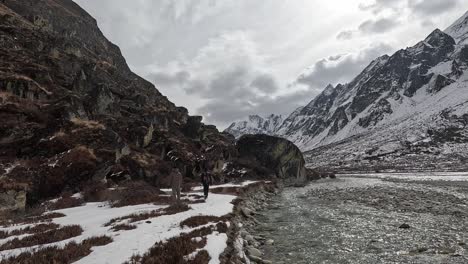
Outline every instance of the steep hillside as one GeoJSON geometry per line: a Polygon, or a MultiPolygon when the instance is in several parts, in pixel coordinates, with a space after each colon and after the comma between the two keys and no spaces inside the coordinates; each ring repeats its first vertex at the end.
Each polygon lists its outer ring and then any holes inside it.
{"type": "Polygon", "coordinates": [[[105,182],[112,184],[130,180],[144,180],[157,186],[168,185],[168,173],[174,161],[182,168],[186,178],[198,180],[192,173],[195,166],[203,159],[209,163],[205,168],[220,166],[235,155],[234,137],[218,132],[217,127],[202,124],[201,117],[189,116],[187,109],[175,106],[151,84],[130,71],[118,47],[109,42],[99,30],[95,20],[71,0],[9,0],[0,5],[0,127],[0,200],[19,204],[11,206],[24,207],[25,202],[32,204],[47,198],[56,196],[65,190],[74,192],[93,182],[105,182]]]}

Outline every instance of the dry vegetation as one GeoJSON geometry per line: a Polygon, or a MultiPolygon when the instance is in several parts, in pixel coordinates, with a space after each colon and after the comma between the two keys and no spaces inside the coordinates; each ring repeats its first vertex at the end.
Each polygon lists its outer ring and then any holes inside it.
{"type": "Polygon", "coordinates": [[[87,184],[82,193],[84,201],[89,202],[98,202],[109,201],[112,205],[112,207],[120,207],[143,204],[147,204],[151,203],[161,205],[171,204],[172,198],[166,195],[161,195],[161,191],[157,188],[148,184],[148,183],[141,181],[135,181],[124,184],[114,189],[109,189],[107,185],[99,182],[87,184]]]}
{"type": "Polygon", "coordinates": [[[100,236],[87,239],[78,244],[76,242],[72,242],[61,248],[55,246],[53,247],[48,247],[32,252],[24,252],[17,256],[2,260],[0,264],[15,264],[19,263],[24,264],[48,264],[55,263],[66,264],[74,262],[90,254],[92,247],[101,246],[108,244],[112,242],[112,238],[105,236],[100,236]]]}
{"type": "Polygon", "coordinates": [[[84,200],[82,199],[69,196],[65,196],[58,199],[58,200],[52,203],[50,203],[46,206],[51,210],[56,210],[68,208],[76,207],[80,206],[84,204],[84,200]]]}
{"type": "Polygon", "coordinates": [[[171,196],[162,196],[159,189],[144,182],[133,182],[127,184],[120,190],[117,201],[113,203],[112,207],[120,207],[134,205],[150,203],[165,205],[166,204],[170,204],[172,200],[171,196]]]}
{"type": "Polygon", "coordinates": [[[58,229],[55,229],[31,235],[32,236],[27,236],[21,239],[16,238],[5,243],[0,246],[0,251],[13,249],[18,248],[30,247],[38,245],[46,244],[60,241],[80,235],[83,231],[81,227],[77,225],[70,226],[66,226],[58,229]]]}
{"type": "Polygon", "coordinates": [[[66,216],[62,213],[54,212],[53,213],[43,214],[45,209],[42,207],[35,208],[29,209],[25,212],[21,212],[5,214],[3,219],[0,217],[0,226],[10,226],[14,224],[28,224],[42,222],[46,221],[50,221],[55,218],[60,218],[66,216]]]}
{"type": "Polygon", "coordinates": [[[49,230],[56,229],[60,226],[59,225],[54,223],[48,223],[46,224],[40,224],[33,226],[28,227],[21,229],[14,230],[9,232],[4,231],[0,231],[0,239],[2,239],[13,236],[17,236],[25,234],[33,234],[45,232],[49,230]]]}
{"type": "MultiPolygon", "coordinates": [[[[104,130],[105,128],[105,126],[97,121],[91,120],[86,120],[78,118],[72,118],[70,121],[76,126],[94,130],[104,130]]],[[[77,132],[75,131],[74,131],[72,132],[77,132]]]]}
{"type": "Polygon", "coordinates": [[[220,217],[212,216],[194,216],[187,219],[186,219],[180,223],[180,225],[183,229],[184,226],[191,228],[208,224],[209,223],[225,222],[230,218],[230,214],[225,216],[220,217]]]}
{"type": "Polygon", "coordinates": [[[126,230],[124,231],[136,229],[137,227],[136,225],[128,224],[119,224],[114,226],[110,229],[115,232],[118,231],[119,231],[126,230]]]}
{"type": "Polygon", "coordinates": [[[125,221],[123,220],[128,220],[128,222],[132,223],[145,220],[152,218],[158,217],[164,215],[171,215],[186,211],[190,209],[191,208],[187,205],[183,204],[179,205],[173,205],[163,209],[158,210],[154,210],[149,212],[138,214],[133,214],[117,218],[111,219],[107,224],[106,222],[105,226],[110,226],[118,222],[125,221]]]}
{"type": "Polygon", "coordinates": [[[198,263],[208,263],[210,259],[207,253],[199,252],[194,260],[189,260],[184,257],[194,252],[198,249],[203,248],[206,244],[206,238],[199,240],[193,239],[199,237],[203,237],[212,233],[213,229],[210,227],[205,227],[192,232],[183,234],[177,237],[171,238],[164,243],[162,242],[157,243],[146,253],[142,256],[133,256],[127,264],[152,264],[169,263],[173,264],[198,263]]]}

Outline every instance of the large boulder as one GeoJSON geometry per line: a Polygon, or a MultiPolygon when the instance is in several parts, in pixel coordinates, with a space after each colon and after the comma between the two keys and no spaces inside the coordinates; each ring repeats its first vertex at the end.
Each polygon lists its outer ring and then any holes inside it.
{"type": "Polygon", "coordinates": [[[10,211],[24,211],[26,206],[26,196],[27,186],[23,184],[18,184],[13,182],[0,179],[0,214],[10,211]]]}
{"type": "Polygon", "coordinates": [[[272,136],[257,134],[259,135],[245,135],[240,138],[237,143],[237,149],[241,157],[267,169],[272,170],[277,178],[284,180],[284,182],[289,184],[300,185],[305,183],[307,179],[307,173],[305,167],[305,161],[301,152],[298,147],[288,140],[281,138],[272,136]]]}

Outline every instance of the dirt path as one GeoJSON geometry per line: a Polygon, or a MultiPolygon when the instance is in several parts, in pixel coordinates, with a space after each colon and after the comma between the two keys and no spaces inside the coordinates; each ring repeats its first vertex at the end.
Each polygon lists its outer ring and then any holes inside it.
{"type": "Polygon", "coordinates": [[[460,263],[468,263],[468,182],[423,181],[411,182],[400,179],[386,179],[362,177],[342,177],[338,180],[318,182],[301,189],[287,189],[273,201],[269,208],[257,218],[264,224],[257,226],[253,232],[275,241],[274,245],[264,246],[265,258],[277,263],[460,263]]]}

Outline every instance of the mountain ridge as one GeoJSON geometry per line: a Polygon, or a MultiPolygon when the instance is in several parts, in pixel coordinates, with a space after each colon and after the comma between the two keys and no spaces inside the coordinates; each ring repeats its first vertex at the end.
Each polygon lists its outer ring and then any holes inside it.
{"type": "Polygon", "coordinates": [[[443,31],[436,28],[423,40],[411,47],[399,50],[391,55],[384,55],[374,60],[349,83],[328,86],[308,104],[289,115],[275,133],[275,135],[287,138],[299,146],[306,154],[309,166],[325,166],[329,163],[336,167],[355,167],[352,163],[370,166],[378,166],[396,161],[394,165],[409,168],[413,163],[416,168],[429,161],[436,162],[451,156],[454,163],[461,164],[468,156],[459,149],[468,148],[465,127],[468,116],[468,96],[466,92],[468,88],[468,47],[465,42],[468,34],[468,12],[443,31]],[[421,161],[406,162],[401,158],[389,157],[394,154],[405,158],[411,155],[421,157],[421,161]],[[451,131],[445,139],[442,131],[451,131]],[[377,160],[372,165],[367,162],[373,159],[377,160]]]}

